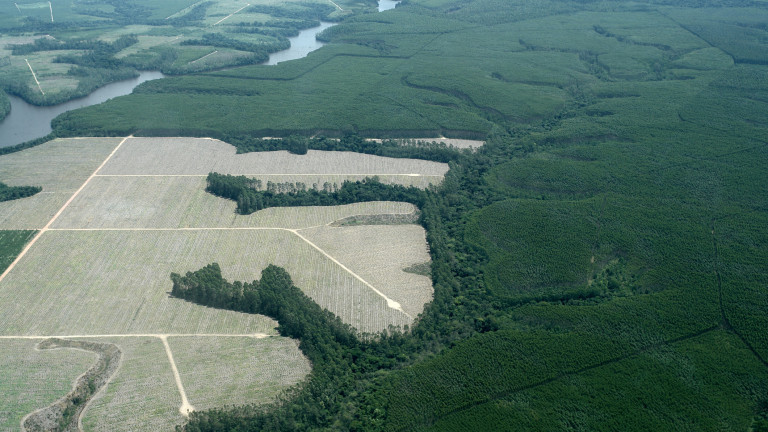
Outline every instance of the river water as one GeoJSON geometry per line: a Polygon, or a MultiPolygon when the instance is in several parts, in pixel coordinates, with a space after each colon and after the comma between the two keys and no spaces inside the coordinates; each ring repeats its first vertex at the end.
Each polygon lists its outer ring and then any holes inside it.
{"type": "MultiPolygon", "coordinates": [[[[44,136],[51,132],[50,122],[57,116],[67,111],[104,102],[114,97],[130,94],[136,86],[145,81],[162,78],[163,74],[156,71],[141,72],[139,77],[107,84],[85,97],[77,99],[54,106],[42,107],[31,105],[16,96],[10,96],[11,106],[11,112],[4,120],[0,121],[0,147],[11,146],[44,136]]],[[[324,44],[316,40],[315,35],[336,23],[323,22],[318,26],[300,31],[299,35],[289,39],[292,45],[289,49],[271,54],[265,65],[273,65],[286,61],[304,57],[310,52],[319,48],[324,44]]],[[[393,9],[399,1],[391,0],[379,0],[378,11],[393,9]]]]}
{"type": "Polygon", "coordinates": [[[42,107],[31,105],[16,96],[10,96],[11,110],[9,114],[0,124],[0,147],[10,146],[44,136],[51,132],[50,121],[60,114],[70,110],[101,103],[111,98],[131,93],[134,87],[142,82],[163,77],[161,72],[142,72],[139,77],[107,84],[85,97],[69,101],[58,105],[42,107]]]}
{"type": "Polygon", "coordinates": [[[378,7],[378,11],[380,12],[391,9],[395,8],[396,4],[401,0],[379,0],[378,7]]]}
{"type": "Polygon", "coordinates": [[[298,36],[289,39],[291,45],[289,49],[270,54],[269,60],[264,64],[269,65],[274,65],[286,61],[305,57],[308,53],[318,49],[325,44],[316,40],[316,35],[335,24],[336,23],[323,22],[318,26],[300,31],[298,36]]]}

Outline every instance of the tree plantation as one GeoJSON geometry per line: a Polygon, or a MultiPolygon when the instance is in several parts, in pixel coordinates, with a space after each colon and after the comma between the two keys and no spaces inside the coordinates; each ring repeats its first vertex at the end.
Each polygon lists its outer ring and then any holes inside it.
{"type": "MultiPolygon", "coordinates": [[[[176,75],[142,84],[132,94],[58,116],[49,137],[1,151],[0,180],[11,199],[0,205],[0,367],[9,378],[0,382],[0,430],[18,430],[30,414],[58,406],[85,405],[78,415],[83,430],[278,431],[288,430],[397,431],[768,431],[768,69],[768,5],[763,1],[402,0],[395,9],[376,13],[374,1],[297,2],[135,1],[51,2],[49,8],[3,6],[2,35],[15,38],[0,62],[0,81],[37,91],[28,69],[17,68],[20,54],[45,63],[40,84],[62,79],[63,64],[83,82],[152,66],[176,75]],[[271,66],[256,64],[261,52],[277,49],[292,32],[328,20],[338,23],[318,36],[327,45],[303,58],[271,66]],[[63,348],[40,351],[53,342],[119,348],[121,364],[99,392],[71,393],[80,375],[99,368],[98,354],[63,348]]],[[[24,93],[5,83],[7,93],[24,93]]]]}

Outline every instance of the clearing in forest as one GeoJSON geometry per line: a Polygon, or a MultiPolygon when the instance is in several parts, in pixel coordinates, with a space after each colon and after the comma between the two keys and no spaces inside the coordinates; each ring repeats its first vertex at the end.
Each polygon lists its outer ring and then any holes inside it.
{"type": "Polygon", "coordinates": [[[247,216],[235,214],[235,203],[204,192],[207,172],[247,175],[278,183],[296,183],[305,176],[314,183],[340,183],[342,179],[378,175],[387,182],[424,187],[441,181],[447,165],[342,152],[310,152],[302,157],[283,152],[237,154],[228,144],[208,139],[130,138],[122,139],[61,139],[2,157],[0,179],[10,185],[42,185],[43,192],[26,199],[0,203],[0,230],[31,229],[39,231],[0,279],[0,363],[16,370],[30,364],[28,372],[14,372],[14,386],[0,395],[0,430],[18,428],[22,417],[63,397],[80,375],[96,361],[96,355],[62,348],[38,352],[36,344],[51,336],[115,344],[123,351],[120,367],[108,384],[91,399],[81,418],[85,430],[115,430],[116,426],[166,429],[183,420],[183,410],[250,402],[263,403],[302,379],[310,368],[294,341],[277,336],[276,322],[266,317],[204,307],[171,297],[170,272],[185,273],[217,261],[228,280],[254,281],[269,263],[284,267],[292,276],[295,284],[317,302],[363,333],[411,324],[433,293],[430,278],[403,270],[429,262],[424,230],[416,224],[417,208],[407,203],[375,202],[329,207],[269,208],[247,216]],[[76,358],[74,366],[56,366],[76,358]],[[46,385],[51,391],[36,391],[46,385]]]}

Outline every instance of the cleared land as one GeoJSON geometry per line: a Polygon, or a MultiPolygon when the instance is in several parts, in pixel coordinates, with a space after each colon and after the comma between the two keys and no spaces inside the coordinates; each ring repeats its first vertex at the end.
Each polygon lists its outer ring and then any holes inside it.
{"type": "Polygon", "coordinates": [[[310,151],[305,155],[296,155],[283,151],[237,154],[234,147],[219,140],[192,138],[131,138],[98,174],[107,175],[206,175],[211,172],[253,176],[264,175],[350,175],[355,176],[394,175],[435,177],[434,182],[439,183],[448,169],[448,164],[419,160],[390,158],[347,152],[332,152],[310,151]]]}
{"type": "MultiPolygon", "coordinates": [[[[459,149],[476,149],[483,146],[485,141],[453,138],[434,138],[426,137],[424,138],[416,138],[398,139],[397,141],[404,145],[408,145],[415,142],[423,142],[430,143],[434,142],[444,144],[449,147],[453,147],[459,149]]],[[[374,138],[367,140],[375,142],[382,142],[382,139],[374,138]]]]}
{"type": "Polygon", "coordinates": [[[197,410],[219,407],[234,400],[256,403],[263,403],[271,401],[284,389],[299,382],[310,370],[310,364],[297,348],[297,342],[289,339],[276,337],[259,339],[242,337],[217,338],[213,337],[169,337],[168,340],[171,347],[190,402],[197,410]]]}
{"type": "Polygon", "coordinates": [[[169,296],[171,285],[169,274],[199,267],[214,261],[221,262],[229,277],[252,280],[260,269],[247,262],[234,266],[240,256],[249,255],[237,249],[259,247],[252,243],[255,239],[233,231],[174,232],[84,231],[50,231],[44,234],[0,284],[0,335],[66,335],[154,333],[274,333],[275,322],[265,317],[203,308],[169,296]]]}
{"type": "Polygon", "coordinates": [[[41,186],[43,191],[29,198],[4,202],[0,202],[0,229],[38,229],[45,225],[61,207],[105,159],[121,140],[120,138],[88,138],[86,139],[57,139],[48,143],[19,152],[0,156],[0,180],[10,186],[25,185],[41,186]]]}
{"type": "Polygon", "coordinates": [[[83,414],[82,422],[85,430],[104,431],[172,430],[174,425],[183,422],[183,417],[179,411],[181,400],[162,342],[159,338],[143,338],[125,337],[123,338],[106,338],[94,339],[100,342],[110,342],[118,345],[123,353],[122,365],[106,388],[94,398],[83,414]]]}
{"type": "Polygon", "coordinates": [[[0,381],[0,431],[18,431],[23,417],[38,409],[49,405],[69,392],[78,376],[87,370],[95,360],[95,354],[87,352],[67,349],[42,351],[34,349],[39,340],[0,340],[0,370],[2,374],[0,381]]]}
{"type": "Polygon", "coordinates": [[[409,324],[412,319],[386,305],[386,301],[338,265],[291,232],[282,229],[246,230],[221,229],[209,230],[141,230],[47,231],[0,285],[0,335],[59,335],[173,333],[228,333],[233,334],[274,333],[275,322],[265,317],[205,308],[169,296],[172,286],[169,276],[170,272],[185,273],[215,261],[219,263],[226,279],[250,281],[258,278],[262,269],[271,263],[286,268],[298,286],[316,301],[362,331],[373,332],[385,329],[390,325],[409,324]]]}
{"type": "Polygon", "coordinates": [[[95,177],[53,225],[54,229],[83,228],[87,229],[124,228],[239,228],[253,227],[295,229],[328,224],[351,215],[408,214],[416,210],[412,204],[389,202],[372,202],[330,207],[296,208],[270,208],[246,216],[235,214],[236,202],[219,198],[205,191],[206,179],[201,176],[188,177],[170,176],[166,177],[95,177]]]}
{"type": "Polygon", "coordinates": [[[431,278],[402,271],[407,267],[431,261],[426,245],[425,233],[422,227],[414,224],[403,225],[374,225],[335,227],[327,226],[302,230],[301,234],[341,262],[348,268],[379,289],[389,298],[396,299],[402,306],[404,311],[414,317],[422,312],[424,304],[431,300],[433,292],[431,278]]]}
{"type": "MultiPolygon", "coordinates": [[[[269,263],[283,266],[293,277],[294,283],[320,304],[362,332],[375,333],[393,326],[409,325],[433,294],[428,278],[402,272],[402,268],[428,260],[424,230],[418,225],[333,226],[356,216],[413,215],[417,208],[407,203],[375,202],[329,207],[271,208],[246,216],[235,214],[235,203],[204,192],[207,172],[215,170],[226,173],[262,175],[262,181],[318,183],[333,183],[370,174],[384,174],[391,182],[421,186],[441,181],[447,165],[338,152],[312,152],[304,157],[277,152],[236,155],[232,146],[212,139],[63,139],[1,157],[0,178],[9,184],[40,184],[44,189],[40,195],[0,205],[0,228],[30,227],[39,229],[48,226],[0,282],[0,363],[17,370],[36,352],[31,347],[44,337],[57,336],[114,343],[124,352],[120,368],[110,383],[88,404],[82,419],[85,430],[163,430],[182,422],[182,392],[196,410],[243,402],[262,403],[273,399],[280,391],[304,378],[310,367],[293,340],[276,337],[257,339],[250,336],[276,336],[276,322],[266,317],[207,308],[170,297],[170,272],[184,273],[217,261],[228,280],[252,281],[269,263]],[[180,373],[175,380],[172,363],[180,373]]],[[[85,354],[86,360],[61,369],[57,363],[36,368],[64,374],[63,384],[31,383],[31,387],[51,389],[33,397],[13,392],[1,393],[0,406],[11,407],[0,425],[17,425],[23,416],[67,394],[76,378],[90,367],[94,356],[85,354]]]]}

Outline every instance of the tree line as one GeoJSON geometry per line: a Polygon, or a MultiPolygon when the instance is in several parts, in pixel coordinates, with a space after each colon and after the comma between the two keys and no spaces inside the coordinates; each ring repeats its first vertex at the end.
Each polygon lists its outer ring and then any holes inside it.
{"type": "Polygon", "coordinates": [[[375,178],[368,178],[358,181],[345,181],[339,189],[327,185],[321,190],[313,188],[308,189],[296,188],[287,193],[279,193],[276,188],[269,188],[265,190],[259,190],[261,181],[243,176],[237,176],[212,172],[208,175],[206,191],[215,195],[237,201],[237,213],[246,215],[265,208],[274,207],[321,206],[341,205],[361,202],[380,201],[393,201],[408,202],[418,206],[422,205],[425,198],[424,191],[411,186],[407,187],[400,185],[385,185],[375,178]]]}
{"type": "MultiPolygon", "coordinates": [[[[421,209],[420,223],[425,229],[432,261],[431,270],[435,296],[418,318],[418,325],[411,329],[391,329],[373,337],[359,335],[290,284],[288,275],[281,269],[268,267],[258,283],[230,283],[223,279],[217,265],[210,265],[198,272],[172,276],[179,297],[203,304],[242,311],[266,314],[278,321],[280,334],[300,339],[300,348],[314,365],[307,380],[287,392],[274,403],[267,406],[243,405],[191,413],[189,423],[176,429],[191,432],[230,430],[296,430],[315,429],[360,431],[379,430],[385,422],[390,374],[474,334],[494,331],[499,328],[494,317],[496,308],[507,306],[492,303],[484,291],[477,288],[482,268],[488,258],[464,240],[464,214],[498,199],[493,191],[479,181],[490,167],[509,155],[492,137],[483,149],[460,165],[453,165],[439,189],[422,190],[382,184],[372,179],[362,182],[349,182],[339,188],[360,199],[366,195],[381,201],[392,199],[414,203],[421,209]],[[461,305],[456,303],[457,296],[462,299],[461,305]]],[[[242,190],[254,189],[257,180],[241,176],[228,176],[212,173],[217,194],[234,200],[242,190]]],[[[353,201],[330,190],[319,194],[328,206],[353,201]]],[[[286,203],[295,199],[288,194],[283,194],[286,203]]],[[[299,198],[289,205],[301,205],[303,199],[299,198]]]]}
{"type": "Polygon", "coordinates": [[[387,157],[427,160],[444,163],[459,160],[469,152],[460,150],[441,142],[422,140],[410,140],[406,143],[392,139],[385,139],[379,142],[365,139],[355,134],[348,134],[339,139],[334,139],[321,136],[315,137],[305,137],[294,134],[284,138],[259,138],[242,135],[225,135],[222,139],[236,147],[239,153],[286,150],[294,154],[306,154],[309,150],[332,151],[347,151],[387,157]]]}
{"type": "Polygon", "coordinates": [[[9,186],[2,182],[0,182],[0,202],[7,201],[29,197],[34,195],[42,191],[42,188],[37,186],[9,186]]]}
{"type": "Polygon", "coordinates": [[[185,426],[185,430],[196,431],[209,430],[295,430],[303,425],[320,424],[330,425],[345,401],[345,392],[355,391],[356,375],[366,374],[393,367],[398,361],[398,355],[381,355],[381,346],[398,345],[403,335],[382,335],[382,342],[367,342],[356,335],[354,329],[327,310],[323,309],[294,285],[290,276],[284,269],[271,264],[262,271],[260,280],[249,282],[229,282],[223,278],[218,263],[212,263],[194,272],[187,272],[185,276],[175,273],[171,274],[173,296],[207,306],[269,316],[279,322],[277,329],[281,336],[299,339],[299,348],[312,363],[313,368],[309,378],[301,385],[292,389],[267,411],[262,407],[250,405],[192,413],[192,424],[185,426]],[[321,408],[312,400],[324,400],[326,406],[321,408]]]}

